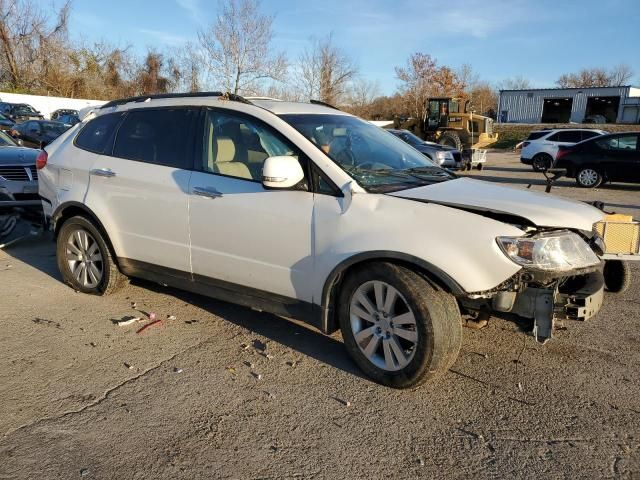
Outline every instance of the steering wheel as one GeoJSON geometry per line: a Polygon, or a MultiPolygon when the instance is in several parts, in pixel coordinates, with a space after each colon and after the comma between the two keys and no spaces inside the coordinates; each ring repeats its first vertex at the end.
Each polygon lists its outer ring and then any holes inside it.
{"type": "Polygon", "coordinates": [[[343,165],[348,165],[355,166],[355,158],[351,150],[347,148],[343,148],[336,155],[336,161],[343,165]]]}

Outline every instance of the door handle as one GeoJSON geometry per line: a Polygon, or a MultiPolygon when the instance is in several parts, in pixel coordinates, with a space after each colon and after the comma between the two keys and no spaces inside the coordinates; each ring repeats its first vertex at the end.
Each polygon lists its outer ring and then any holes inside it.
{"type": "Polygon", "coordinates": [[[210,198],[216,198],[221,197],[224,195],[213,187],[193,187],[192,192],[195,195],[210,198]]]}
{"type": "Polygon", "coordinates": [[[88,172],[92,175],[106,177],[115,177],[116,175],[117,174],[110,169],[106,168],[101,168],[99,169],[93,169],[88,172]]]}

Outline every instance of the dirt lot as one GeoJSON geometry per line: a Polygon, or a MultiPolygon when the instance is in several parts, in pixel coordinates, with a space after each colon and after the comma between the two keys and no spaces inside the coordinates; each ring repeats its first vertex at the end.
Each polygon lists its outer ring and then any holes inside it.
{"type": "MultiPolygon", "coordinates": [[[[570,322],[547,346],[539,346],[515,323],[493,318],[487,328],[477,331],[465,329],[464,345],[458,361],[441,382],[412,391],[394,391],[364,379],[344,351],[339,336],[329,337],[281,318],[138,281],[111,297],[99,298],[75,293],[60,282],[52,242],[37,238],[0,253],[0,479],[120,478],[143,479],[172,478],[469,478],[640,478],[640,281],[622,296],[608,296],[600,315],[586,323],[570,322]],[[133,313],[132,302],[142,311],[155,312],[164,323],[137,335],[138,324],[121,328],[111,321],[133,313]]],[[[593,191],[580,190],[567,181],[553,193],[582,200],[602,199],[613,209],[640,217],[640,186],[618,185],[593,191]]],[[[488,169],[470,175],[523,188],[542,189],[541,176],[520,165],[513,154],[490,154],[488,169]]]]}

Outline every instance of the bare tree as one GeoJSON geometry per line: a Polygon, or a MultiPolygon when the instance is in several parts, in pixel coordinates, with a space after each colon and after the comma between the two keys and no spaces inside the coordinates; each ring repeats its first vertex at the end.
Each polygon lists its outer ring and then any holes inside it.
{"type": "Polygon", "coordinates": [[[510,78],[504,80],[498,84],[498,90],[522,90],[531,89],[532,85],[529,80],[522,76],[518,76],[510,78]]]}
{"type": "Polygon", "coordinates": [[[213,78],[223,86],[225,90],[234,93],[254,93],[264,79],[281,79],[285,75],[287,64],[283,53],[273,55],[269,47],[274,36],[272,30],[273,17],[260,13],[260,4],[258,0],[224,0],[220,5],[220,13],[217,19],[209,28],[198,33],[199,43],[206,55],[205,61],[213,78]]]}
{"type": "Polygon", "coordinates": [[[396,77],[404,83],[399,90],[407,103],[408,110],[418,119],[423,121],[426,117],[428,108],[428,98],[436,96],[447,96],[454,97],[463,95],[464,86],[451,68],[444,66],[439,67],[436,60],[426,53],[414,53],[409,58],[405,67],[396,67],[396,77]]]}
{"type": "Polygon", "coordinates": [[[620,64],[608,70],[604,68],[585,68],[575,73],[564,74],[559,77],[555,84],[562,88],[584,88],[595,87],[618,86],[627,85],[633,76],[633,72],[630,66],[624,64],[620,64]]]}
{"type": "Polygon", "coordinates": [[[171,78],[172,90],[180,92],[197,92],[201,90],[204,80],[204,73],[201,67],[204,63],[202,52],[193,43],[189,42],[182,47],[174,49],[169,54],[168,62],[171,78]]]}
{"type": "Polygon", "coordinates": [[[633,77],[634,73],[630,66],[626,64],[620,64],[615,66],[610,70],[609,75],[610,84],[613,86],[623,86],[628,85],[633,77]]]}
{"type": "Polygon", "coordinates": [[[7,88],[14,90],[27,90],[38,84],[42,79],[47,80],[51,69],[56,69],[58,64],[52,55],[61,51],[60,46],[66,42],[68,22],[71,3],[67,0],[56,13],[56,20],[52,22],[47,14],[31,0],[0,0],[0,81],[7,88]]]}
{"type": "Polygon", "coordinates": [[[338,104],[342,102],[346,93],[350,82],[356,75],[358,70],[353,61],[338,47],[333,42],[332,34],[321,40],[311,38],[311,44],[300,56],[297,67],[296,76],[297,87],[301,92],[302,96],[308,99],[316,99],[331,104],[338,104]]]}

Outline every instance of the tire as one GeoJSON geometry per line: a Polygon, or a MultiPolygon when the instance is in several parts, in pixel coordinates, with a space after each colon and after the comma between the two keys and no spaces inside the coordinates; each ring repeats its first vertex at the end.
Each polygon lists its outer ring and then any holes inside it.
{"type": "Polygon", "coordinates": [[[605,289],[609,292],[614,293],[623,293],[629,288],[631,281],[631,270],[627,262],[619,260],[606,260],[603,272],[605,285],[605,289]]]}
{"type": "Polygon", "coordinates": [[[444,145],[452,147],[462,152],[463,148],[462,142],[459,136],[456,132],[452,131],[445,131],[441,136],[438,141],[439,145],[444,145]]]}
{"type": "Polygon", "coordinates": [[[537,172],[541,172],[545,171],[550,168],[553,162],[553,158],[549,154],[543,153],[539,153],[534,156],[532,160],[532,166],[533,170],[537,172]]]}
{"type": "Polygon", "coordinates": [[[604,179],[602,175],[599,171],[594,168],[588,167],[584,167],[577,170],[576,175],[576,181],[578,185],[583,188],[597,188],[602,184],[604,179]]]}
{"type": "Polygon", "coordinates": [[[478,171],[484,170],[482,169],[484,168],[482,163],[479,163],[476,168],[477,168],[478,171]]]}
{"type": "Polygon", "coordinates": [[[105,239],[105,235],[100,232],[91,221],[81,216],[75,216],[65,221],[58,234],[56,253],[58,267],[65,283],[75,290],[88,294],[101,295],[108,295],[118,290],[124,283],[125,277],[120,273],[105,239]],[[73,259],[82,257],[84,261],[73,259]]]}
{"type": "Polygon", "coordinates": [[[340,292],[339,322],[347,351],[364,373],[378,383],[395,388],[410,388],[434,379],[446,372],[457,358],[462,342],[462,325],[460,313],[455,298],[443,291],[436,290],[428,281],[409,269],[388,263],[372,263],[354,272],[345,279],[340,292]],[[381,305],[388,301],[390,292],[395,294],[394,301],[378,310],[376,297],[378,291],[381,305]],[[393,325],[393,320],[402,318],[402,324],[393,325]]]}

